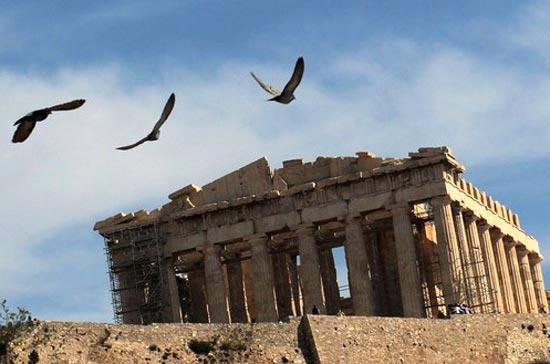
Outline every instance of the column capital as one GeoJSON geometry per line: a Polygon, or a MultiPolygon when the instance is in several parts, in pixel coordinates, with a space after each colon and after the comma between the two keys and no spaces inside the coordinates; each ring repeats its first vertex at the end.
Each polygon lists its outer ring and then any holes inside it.
{"type": "Polygon", "coordinates": [[[465,219],[468,223],[474,223],[480,221],[485,221],[483,220],[472,212],[473,211],[467,210],[463,214],[463,215],[465,219]]]}
{"type": "Polygon", "coordinates": [[[463,213],[466,211],[465,207],[460,204],[459,202],[455,201],[451,202],[452,210],[454,214],[463,213]]]}
{"type": "Polygon", "coordinates": [[[497,229],[499,228],[495,228],[490,230],[491,237],[495,240],[499,240],[503,238],[504,236],[504,235],[501,230],[497,229]]]}
{"type": "Polygon", "coordinates": [[[478,218],[477,221],[478,231],[483,234],[484,233],[489,231],[490,233],[490,229],[493,227],[489,224],[488,224],[486,220],[481,218],[478,218]]]}
{"type": "Polygon", "coordinates": [[[506,247],[514,247],[518,245],[519,244],[510,237],[503,235],[503,241],[506,247]]]}
{"type": "Polygon", "coordinates": [[[529,259],[532,265],[533,264],[539,264],[543,260],[541,256],[539,254],[535,253],[530,253],[529,255],[529,259]]]}
{"type": "Polygon", "coordinates": [[[360,223],[366,220],[365,219],[361,214],[357,213],[353,214],[349,214],[345,216],[338,219],[338,220],[346,225],[360,223]]]}
{"type": "Polygon", "coordinates": [[[410,214],[412,210],[412,208],[409,203],[405,202],[400,202],[402,203],[397,203],[389,205],[386,206],[386,210],[391,211],[389,212],[393,215],[391,216],[410,214]]]}
{"type": "Polygon", "coordinates": [[[209,254],[215,254],[219,256],[222,247],[218,245],[212,244],[204,244],[204,245],[196,247],[196,250],[204,255],[209,254]]]}
{"type": "Polygon", "coordinates": [[[518,246],[516,250],[517,253],[519,258],[522,259],[529,256],[529,251],[524,247],[518,246]]]}
{"type": "Polygon", "coordinates": [[[430,199],[430,204],[433,206],[439,206],[451,204],[453,202],[451,198],[447,195],[443,195],[445,196],[440,196],[434,197],[430,199]]]}
{"type": "Polygon", "coordinates": [[[243,237],[243,240],[247,243],[251,245],[258,241],[266,241],[268,240],[268,236],[264,233],[256,233],[258,234],[254,234],[243,237]]]}
{"type": "Polygon", "coordinates": [[[292,228],[293,232],[294,230],[298,236],[309,235],[313,235],[316,228],[317,227],[313,224],[312,223],[308,223],[304,224],[298,225],[292,228]]]}
{"type": "Polygon", "coordinates": [[[226,261],[234,261],[239,259],[240,258],[240,254],[239,252],[231,251],[224,249],[225,250],[221,251],[221,255],[225,260],[226,261]]]}

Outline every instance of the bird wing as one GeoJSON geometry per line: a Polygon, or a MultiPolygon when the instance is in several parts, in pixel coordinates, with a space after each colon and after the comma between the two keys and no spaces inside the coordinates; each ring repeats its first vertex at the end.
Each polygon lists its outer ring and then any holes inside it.
{"type": "Polygon", "coordinates": [[[31,118],[30,118],[33,113],[34,112],[31,112],[17,120],[13,125],[15,126],[25,121],[30,121],[31,118]]]}
{"type": "Polygon", "coordinates": [[[85,99],[78,99],[72,101],[52,106],[48,108],[51,111],[60,111],[71,110],[76,109],[80,107],[85,103],[85,99]]]}
{"type": "Polygon", "coordinates": [[[164,123],[165,122],[172,111],[174,107],[175,103],[175,95],[176,94],[172,93],[166,103],[159,119],[156,123],[153,129],[153,133],[159,130],[160,128],[164,123]]]}
{"type": "Polygon", "coordinates": [[[295,65],[295,67],[292,75],[291,78],[285,86],[282,93],[285,94],[292,94],[296,88],[297,88],[301,81],[304,71],[304,61],[303,57],[299,57],[295,65]]]}
{"type": "Polygon", "coordinates": [[[137,142],[132,144],[116,148],[118,150],[128,150],[138,146],[148,140],[149,135],[148,135],[137,142]]]}
{"type": "Polygon", "coordinates": [[[36,122],[28,120],[22,120],[24,121],[20,122],[12,138],[12,142],[17,143],[25,141],[30,135],[36,124],[36,122]]]}
{"type": "Polygon", "coordinates": [[[251,75],[260,86],[263,89],[267,92],[274,96],[276,96],[280,95],[280,91],[275,88],[275,87],[264,82],[260,79],[252,72],[250,72],[251,75]]]}

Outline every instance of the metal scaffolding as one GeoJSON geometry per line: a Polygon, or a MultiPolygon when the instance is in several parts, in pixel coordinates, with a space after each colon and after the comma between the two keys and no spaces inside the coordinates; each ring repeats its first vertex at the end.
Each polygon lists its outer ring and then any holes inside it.
{"type": "MultiPolygon", "coordinates": [[[[455,285],[457,302],[445,302],[438,254],[436,250],[437,241],[431,248],[422,245],[423,238],[419,227],[415,223],[414,228],[416,239],[415,246],[418,259],[418,266],[421,276],[424,305],[427,317],[436,317],[441,314],[447,314],[447,304],[465,304],[476,313],[492,313],[497,311],[496,304],[496,292],[489,286],[489,279],[486,269],[479,269],[486,264],[481,253],[472,251],[466,257],[465,252],[467,248],[460,246],[460,257],[450,264],[458,268],[459,276],[455,285]]],[[[423,223],[433,221],[432,209],[423,205],[416,205],[415,209],[418,222],[423,223]]]]}
{"type": "Polygon", "coordinates": [[[158,225],[150,225],[129,230],[120,231],[105,237],[105,249],[109,271],[110,286],[115,323],[149,324],[155,322],[162,322],[162,315],[165,304],[163,298],[165,282],[163,276],[164,271],[158,225]]]}
{"type": "MultiPolygon", "coordinates": [[[[461,275],[456,288],[457,290],[456,295],[458,298],[459,302],[449,302],[452,303],[464,303],[476,313],[492,313],[496,312],[495,299],[496,292],[489,287],[487,274],[467,277],[463,272],[467,272],[467,265],[457,262],[461,267],[461,275]]],[[[447,315],[447,304],[444,298],[439,263],[436,255],[431,264],[421,264],[422,288],[425,310],[428,317],[437,317],[437,311],[447,315]],[[433,278],[433,285],[432,290],[429,289],[426,277],[431,274],[433,278]]],[[[480,264],[484,264],[483,260],[469,263],[471,265],[480,264]]]]}

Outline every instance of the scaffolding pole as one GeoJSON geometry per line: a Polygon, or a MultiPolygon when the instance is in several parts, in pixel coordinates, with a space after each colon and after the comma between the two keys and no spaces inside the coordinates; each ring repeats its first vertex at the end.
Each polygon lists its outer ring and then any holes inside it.
{"type": "Polygon", "coordinates": [[[164,266],[158,225],[140,227],[115,233],[114,235],[105,237],[105,247],[107,259],[114,316],[115,323],[123,323],[146,324],[163,321],[163,311],[165,304],[163,298],[165,284],[163,276],[164,266]]]}

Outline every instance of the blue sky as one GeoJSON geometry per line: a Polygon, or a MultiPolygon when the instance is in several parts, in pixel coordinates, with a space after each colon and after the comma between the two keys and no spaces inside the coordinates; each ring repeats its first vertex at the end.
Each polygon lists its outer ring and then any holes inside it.
{"type": "MultiPolygon", "coordinates": [[[[431,1],[349,2],[345,5],[330,1],[226,2],[166,1],[161,4],[143,1],[95,2],[23,1],[4,3],[0,19],[0,104],[5,119],[0,128],[4,141],[0,143],[3,198],[0,231],[0,295],[12,304],[25,306],[42,319],[109,321],[112,317],[102,239],[91,231],[94,222],[117,212],[156,207],[166,202],[169,193],[191,182],[201,185],[265,154],[274,168],[286,159],[301,157],[311,160],[320,155],[352,155],[361,149],[385,156],[403,156],[421,146],[449,145],[467,168],[466,178],[520,214],[524,228],[538,238],[546,255],[550,256],[547,214],[550,198],[546,192],[550,166],[550,6],[549,2],[512,1],[440,2],[431,1]],[[29,110],[79,96],[89,100],[81,110],[57,115],[37,127],[26,144],[11,145],[12,123],[29,110]],[[248,75],[250,69],[282,88],[298,55],[306,59],[306,72],[295,103],[285,106],[263,102],[267,98],[248,75]],[[158,143],[149,143],[130,153],[117,153],[113,148],[142,136],[157,118],[162,104],[173,90],[177,95],[176,108],[158,143]]],[[[544,262],[545,279],[550,279],[550,263],[544,262]]]]}

